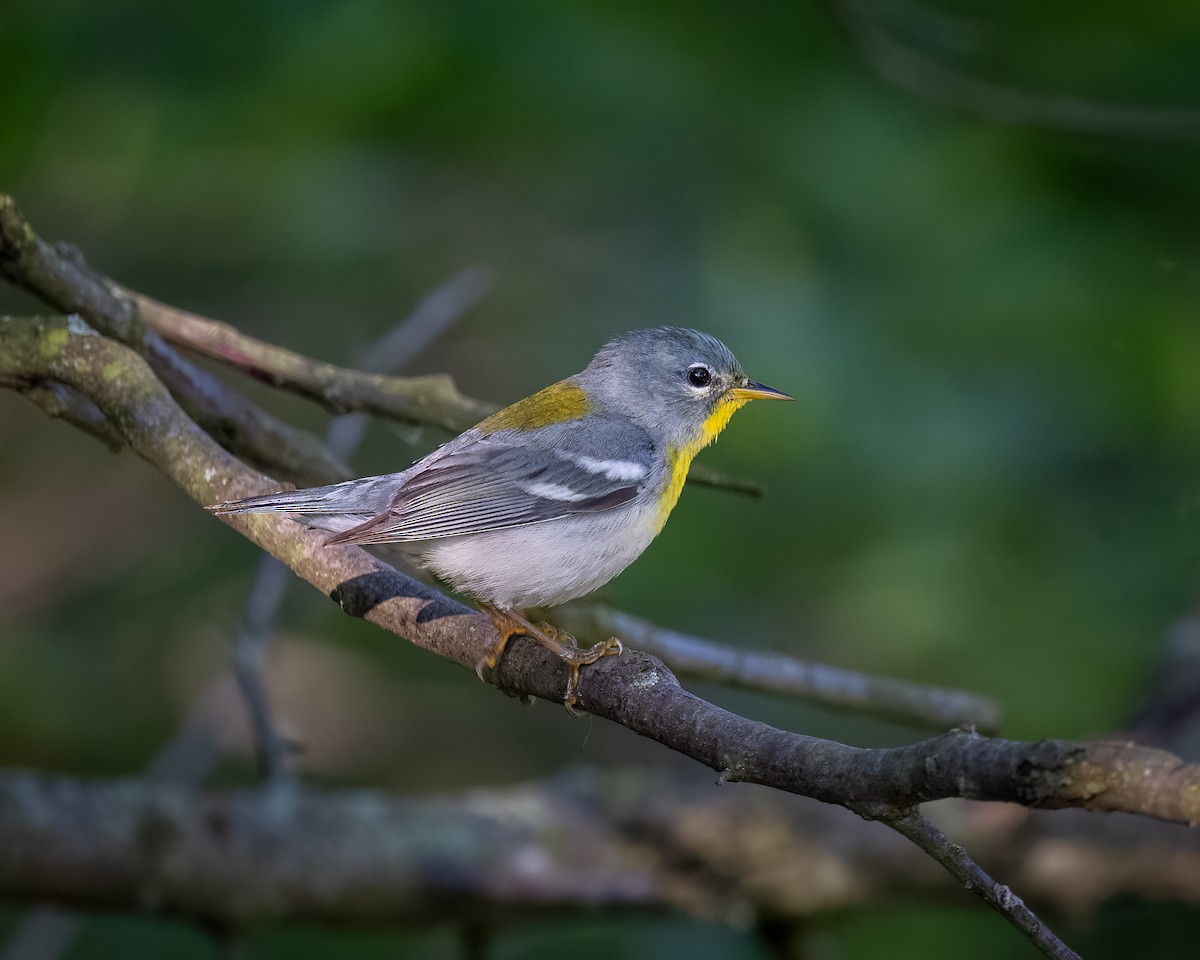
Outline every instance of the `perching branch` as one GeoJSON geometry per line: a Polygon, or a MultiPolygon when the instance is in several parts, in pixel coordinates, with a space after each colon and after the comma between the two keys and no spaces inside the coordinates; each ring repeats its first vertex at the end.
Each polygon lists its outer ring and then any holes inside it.
{"type": "MultiPolygon", "coordinates": [[[[577,705],[704,763],[731,781],[756,782],[845,807],[862,816],[902,827],[920,802],[946,797],[1009,801],[1036,807],[1126,811],[1183,823],[1200,820],[1200,769],[1164,752],[1126,743],[1017,742],[986,738],[961,730],[902,748],[864,749],[784,731],[725,711],[683,690],[660,660],[632,650],[584,670],[577,705]]],[[[186,416],[138,355],[71,318],[7,318],[0,320],[0,383],[61,383],[89,398],[136,451],[201,504],[273,490],[273,481],[250,470],[218,446],[186,416]]],[[[228,523],[338,602],[347,613],[365,618],[464,667],[472,667],[495,640],[491,621],[353,547],[324,548],[323,535],[279,516],[227,517],[228,523]]],[[[561,702],[566,682],[560,661],[538,645],[519,640],[512,645],[492,679],[503,691],[561,702]]],[[[1000,897],[989,901],[1020,926],[1020,919],[1000,897]]]]}

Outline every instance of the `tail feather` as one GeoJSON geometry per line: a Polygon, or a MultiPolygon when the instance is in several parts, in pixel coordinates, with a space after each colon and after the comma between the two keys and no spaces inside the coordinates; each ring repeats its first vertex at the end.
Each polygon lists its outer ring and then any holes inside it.
{"type": "Polygon", "coordinates": [[[285,490],[270,494],[208,505],[207,510],[219,516],[249,513],[290,513],[326,516],[344,514],[372,516],[385,510],[402,483],[403,473],[358,479],[332,485],[296,490],[285,490]]]}

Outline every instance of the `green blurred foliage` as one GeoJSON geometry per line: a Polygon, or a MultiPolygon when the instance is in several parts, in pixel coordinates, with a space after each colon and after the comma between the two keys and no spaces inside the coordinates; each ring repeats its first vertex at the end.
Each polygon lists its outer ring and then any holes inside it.
{"type": "MultiPolygon", "coordinates": [[[[0,10],[0,179],[44,236],[73,240],[99,268],[132,286],[310,354],[341,362],[397,321],[425,293],[470,263],[494,269],[496,290],[418,362],[483,397],[509,401],[580,367],[609,334],[658,322],[700,326],[725,338],[753,376],[794,393],[800,403],[744,411],[706,461],[769,486],[761,503],[691,489],[658,543],[607,592],[623,607],[685,630],[860,668],[981,690],[1003,702],[1010,736],[1088,736],[1119,729],[1143,687],[1167,626],[1193,604],[1200,557],[1200,200],[1193,144],[1104,139],[1011,127],[925,103],[870,74],[817,5],[290,2],[183,4],[15,0],[0,10]]],[[[134,773],[175,730],[191,699],[223,663],[223,640],[253,571],[254,553],[128,456],[115,458],[11,396],[0,396],[0,539],[5,546],[0,643],[0,763],[102,774],[134,773]]],[[[307,759],[309,776],[422,791],[519,780],[575,763],[683,763],[606,725],[503,701],[462,672],[343,616],[321,598],[297,591],[284,614],[291,712],[305,741],[331,740],[307,759]],[[344,694],[371,687],[366,707],[344,694]]],[[[881,0],[874,8],[897,36],[950,66],[1005,85],[1155,107],[1200,104],[1200,9],[1166,0],[1131,7],[881,0]]],[[[896,942],[919,938],[921,957],[960,955],[984,938],[997,956],[1026,955],[1017,938],[984,912],[912,910],[838,920],[819,935],[822,957],[898,956],[896,942]]],[[[77,942],[71,958],[207,955],[184,927],[103,921],[77,942]]],[[[743,694],[702,692],[776,724],[865,743],[899,742],[914,732],[743,694]]],[[[603,954],[646,955],[684,941],[697,957],[760,956],[751,937],[633,925],[608,927],[603,954]]],[[[251,943],[250,956],[383,955],[377,942],[287,930],[251,943]]],[[[363,473],[394,470],[444,438],[376,426],[358,461],[363,473]]],[[[252,395],[294,421],[321,430],[320,412],[252,385],[252,395]]],[[[390,955],[458,955],[454,939],[388,940],[390,955]]],[[[1099,937],[1089,956],[1128,956],[1114,938],[1099,937]]],[[[30,300],[3,289],[0,310],[30,310],[30,300]]],[[[1125,918],[1143,932],[1157,923],[1149,908],[1125,918]]],[[[533,939],[498,955],[542,956],[533,939]]],[[[222,773],[234,781],[250,776],[244,759],[222,773]]],[[[584,945],[553,929],[543,943],[584,945]]]]}

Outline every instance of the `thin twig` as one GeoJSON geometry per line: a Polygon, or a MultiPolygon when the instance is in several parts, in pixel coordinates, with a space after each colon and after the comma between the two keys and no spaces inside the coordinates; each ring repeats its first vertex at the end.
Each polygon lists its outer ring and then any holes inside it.
{"type": "Polygon", "coordinates": [[[261,560],[244,608],[242,622],[230,643],[231,669],[247,708],[260,775],[266,783],[281,783],[289,778],[290,742],[279,733],[271,708],[265,680],[265,664],[270,640],[275,631],[276,619],[293,577],[287,567],[272,557],[264,556],[261,560]]]}
{"type": "Polygon", "coordinates": [[[554,611],[555,622],[583,638],[594,640],[616,635],[628,644],[663,659],[675,672],[694,678],[807,699],[827,707],[843,709],[940,730],[969,724],[989,734],[1000,729],[1000,706],[994,701],[981,695],[866,674],[770,652],[720,644],[661,627],[599,603],[579,603],[554,611]]]}
{"type": "MultiPolygon", "coordinates": [[[[486,268],[477,266],[463,270],[423,299],[406,318],[360,354],[353,366],[367,373],[396,374],[414,360],[452,324],[485,296],[492,287],[491,271],[486,268]]],[[[352,452],[357,446],[368,422],[365,414],[350,413],[333,418],[326,436],[331,451],[341,459],[350,460],[352,452]]]]}
{"type": "Polygon", "coordinates": [[[61,419],[88,434],[94,436],[114,452],[124,447],[124,442],[117,430],[90,401],[59,384],[46,384],[28,385],[12,384],[11,386],[53,418],[61,419]]]}
{"type": "Polygon", "coordinates": [[[1122,105],[1078,97],[1036,93],[979,79],[955,70],[900,43],[869,13],[869,4],[858,0],[821,0],[855,51],[871,69],[893,85],[930,100],[983,115],[1009,124],[1101,136],[1182,141],[1200,140],[1200,110],[1185,108],[1156,108],[1122,105]]]}
{"type": "Polygon", "coordinates": [[[1010,888],[997,882],[971,858],[963,847],[951,841],[936,827],[917,811],[913,810],[905,816],[885,820],[891,827],[910,839],[939,863],[968,890],[972,891],[1016,926],[1045,956],[1059,960],[1081,960],[1080,956],[1059,939],[1025,904],[1010,888]]]}
{"type": "MultiPolygon", "coordinates": [[[[276,729],[264,677],[266,657],[281,606],[294,579],[290,569],[268,554],[263,555],[243,613],[243,623],[231,641],[232,669],[248,709],[261,777],[269,783],[283,781],[288,776],[291,745],[276,729]]],[[[357,364],[363,369],[392,373],[418,357],[435,339],[485,295],[490,286],[489,274],[480,268],[463,271],[422,300],[415,309],[360,354],[357,364]]],[[[332,419],[325,439],[330,449],[338,459],[350,460],[364,435],[362,414],[350,414],[332,419]]]]}
{"type": "Polygon", "coordinates": [[[96,329],[140,351],[186,412],[221,444],[249,462],[289,480],[304,483],[330,483],[349,478],[350,470],[334,458],[316,436],[279,420],[180,355],[155,332],[144,327],[133,305],[115,294],[100,275],[88,267],[79,252],[63,244],[51,244],[38,237],[11,197],[0,193],[0,275],[64,314],[78,314],[96,329]]]}
{"type": "Polygon", "coordinates": [[[486,297],[493,288],[492,270],[483,266],[473,266],[460,271],[426,296],[401,320],[358,355],[353,364],[356,368],[369,373],[395,374],[412,363],[468,311],[486,297]]]}
{"type": "Polygon", "coordinates": [[[145,322],[174,344],[216,359],[254,378],[315,401],[333,413],[364,412],[407,422],[437,426],[457,433],[494,412],[494,407],[460,394],[448,376],[395,377],[352,369],[310,359],[290,350],[248,336],[226,324],[168,306],[141,294],[119,287],[123,295],[136,303],[145,322]]]}

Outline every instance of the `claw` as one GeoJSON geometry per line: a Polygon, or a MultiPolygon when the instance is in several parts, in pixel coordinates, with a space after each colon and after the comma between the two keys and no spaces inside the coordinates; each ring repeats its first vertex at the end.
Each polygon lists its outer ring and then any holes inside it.
{"type": "Polygon", "coordinates": [[[535,626],[551,640],[557,643],[573,649],[578,648],[578,642],[575,637],[563,631],[551,624],[545,621],[539,621],[535,626]]]}
{"type": "Polygon", "coordinates": [[[568,680],[563,702],[568,713],[576,718],[581,714],[573,708],[578,699],[581,667],[596,663],[605,656],[621,654],[625,648],[619,639],[612,637],[584,649],[580,649],[575,638],[546,622],[531,624],[518,610],[501,611],[489,605],[481,605],[492,621],[499,635],[498,641],[489,653],[476,663],[475,668],[480,680],[485,680],[484,671],[495,669],[501,658],[508,640],[517,633],[524,633],[536,640],[560,658],[568,667],[568,680]]]}
{"type": "Polygon", "coordinates": [[[519,624],[515,624],[500,611],[489,606],[484,606],[484,610],[491,620],[498,634],[498,639],[489,652],[475,663],[475,672],[481,681],[487,682],[483,672],[494,670],[498,664],[508,643],[512,636],[523,631],[519,624]]]}

